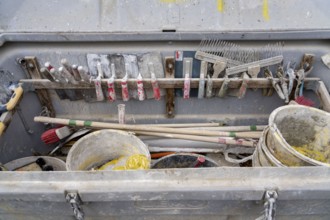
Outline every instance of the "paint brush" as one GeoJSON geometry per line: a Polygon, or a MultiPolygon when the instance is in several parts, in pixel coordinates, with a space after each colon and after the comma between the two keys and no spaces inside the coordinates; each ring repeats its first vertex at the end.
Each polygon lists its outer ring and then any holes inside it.
{"type": "Polygon", "coordinates": [[[62,58],[64,59],[60,59],[62,60],[60,61],[62,66],[73,76],[73,72],[71,67],[68,61],[66,60],[68,59],[62,58]]]}
{"type": "Polygon", "coordinates": [[[127,63],[125,63],[125,69],[126,73],[124,77],[123,77],[121,81],[122,93],[122,97],[123,101],[128,101],[129,99],[129,94],[127,82],[128,78],[128,72],[129,64],[127,63]]]}
{"type": "Polygon", "coordinates": [[[52,82],[53,82],[55,81],[54,77],[50,74],[49,69],[45,67],[41,67],[43,68],[40,68],[40,71],[42,75],[45,79],[47,79],[52,82]]]}
{"type": "Polygon", "coordinates": [[[110,102],[112,102],[116,100],[115,83],[114,85],[115,75],[115,66],[113,62],[111,65],[111,72],[112,74],[111,78],[109,78],[107,82],[108,88],[108,98],[110,102]]]}
{"type": "Polygon", "coordinates": [[[160,90],[156,77],[154,70],[154,67],[152,62],[148,63],[148,65],[149,71],[151,75],[151,82],[153,90],[154,95],[154,99],[156,100],[160,100],[160,90]]]}
{"type": "Polygon", "coordinates": [[[52,67],[50,70],[50,73],[57,82],[63,83],[67,83],[69,81],[63,77],[56,69],[52,67]]]}
{"type": "Polygon", "coordinates": [[[207,73],[207,67],[208,63],[205,61],[201,61],[200,76],[198,91],[198,97],[199,99],[203,99],[204,98],[205,90],[205,77],[207,73]]]}
{"type": "Polygon", "coordinates": [[[207,98],[211,98],[213,94],[213,82],[212,78],[208,75],[207,74],[207,79],[206,92],[206,96],[207,98]]]}
{"type": "Polygon", "coordinates": [[[41,140],[46,144],[51,144],[56,143],[72,134],[73,132],[74,131],[67,126],[62,126],[64,127],[50,129],[44,132],[41,136],[41,140]]]}
{"type": "Polygon", "coordinates": [[[44,64],[46,68],[50,71],[53,67],[54,68],[50,63],[51,62],[47,62],[44,64]]]}
{"type": "Polygon", "coordinates": [[[143,81],[142,77],[140,72],[137,78],[137,84],[138,98],[141,102],[142,101],[145,99],[144,87],[143,86],[143,81]]]}
{"type": "Polygon", "coordinates": [[[103,72],[101,67],[101,63],[99,61],[97,64],[97,68],[98,74],[97,78],[93,80],[94,82],[96,94],[97,101],[103,101],[104,99],[104,95],[102,89],[101,79],[103,78],[103,72]]]}
{"type": "MultiPolygon", "coordinates": [[[[44,68],[40,68],[40,73],[46,78],[52,82],[56,82],[55,75],[50,73],[50,72],[47,68],[43,67],[44,68]]],[[[55,91],[59,97],[60,99],[64,99],[68,98],[66,94],[65,90],[58,89],[56,90],[55,91]]]]}
{"type": "Polygon", "coordinates": [[[80,75],[78,70],[78,66],[74,64],[73,66],[72,64],[72,69],[71,67],[73,75],[75,80],[77,81],[81,81],[82,79],[80,75]]]}
{"type": "Polygon", "coordinates": [[[191,67],[192,63],[191,65],[191,60],[185,60],[184,65],[185,63],[185,77],[184,81],[183,96],[184,99],[189,99],[190,97],[190,81],[191,67]]]}
{"type": "Polygon", "coordinates": [[[83,66],[78,66],[78,69],[77,69],[79,73],[81,79],[85,82],[89,83],[91,81],[91,77],[88,73],[83,66]]]}
{"type": "Polygon", "coordinates": [[[64,77],[69,81],[67,82],[73,83],[71,84],[75,84],[77,85],[78,83],[67,69],[63,67],[61,67],[60,66],[59,71],[62,75],[64,77]]]}
{"type": "Polygon", "coordinates": [[[185,75],[184,84],[184,89],[183,98],[185,99],[189,99],[190,97],[190,81],[189,74],[187,74],[185,75]]]}

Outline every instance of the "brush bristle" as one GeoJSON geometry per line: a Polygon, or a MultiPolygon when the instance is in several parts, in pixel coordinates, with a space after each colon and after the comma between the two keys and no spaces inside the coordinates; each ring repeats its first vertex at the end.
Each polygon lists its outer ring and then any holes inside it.
{"type": "Polygon", "coordinates": [[[56,130],[59,128],[53,128],[55,129],[50,129],[44,132],[41,136],[41,140],[46,144],[52,144],[58,142],[60,140],[57,135],[56,132],[56,130]]]}
{"type": "Polygon", "coordinates": [[[52,144],[57,142],[63,139],[71,134],[72,132],[69,127],[65,126],[64,127],[56,128],[51,129],[46,131],[41,135],[41,139],[44,143],[48,144],[52,144]]]}
{"type": "Polygon", "coordinates": [[[314,106],[315,103],[311,100],[303,96],[298,96],[295,100],[298,104],[311,107],[314,106]]]}

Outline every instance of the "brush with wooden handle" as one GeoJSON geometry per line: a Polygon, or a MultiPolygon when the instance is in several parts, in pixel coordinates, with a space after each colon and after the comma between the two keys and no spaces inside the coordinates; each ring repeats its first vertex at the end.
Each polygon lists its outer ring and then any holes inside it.
{"type": "Polygon", "coordinates": [[[50,129],[44,132],[41,136],[41,140],[46,144],[51,144],[56,143],[72,134],[73,132],[73,130],[69,128],[71,127],[66,126],[62,126],[64,127],[50,129]]]}

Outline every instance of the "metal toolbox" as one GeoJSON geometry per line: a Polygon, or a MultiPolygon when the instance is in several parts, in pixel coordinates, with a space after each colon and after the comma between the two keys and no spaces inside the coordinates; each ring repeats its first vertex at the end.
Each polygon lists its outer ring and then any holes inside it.
{"type": "MultiPolygon", "coordinates": [[[[321,57],[329,52],[330,24],[328,13],[330,4],[327,0],[261,1],[198,0],[100,1],[40,1],[5,0],[0,2],[0,76],[10,75],[10,80],[22,83],[24,93],[19,102],[19,107],[2,115],[0,119],[7,126],[0,138],[0,162],[4,164],[14,159],[37,154],[46,154],[53,149],[39,140],[45,124],[33,122],[33,118],[46,111],[50,116],[108,122],[118,122],[117,104],[126,104],[126,122],[132,124],[216,122],[231,125],[267,124],[269,113],[285,103],[275,93],[272,97],[262,96],[261,89],[273,86],[269,79],[248,79],[245,97],[240,99],[228,96],[224,98],[215,97],[198,99],[199,78],[192,75],[190,86],[194,91],[189,99],[183,99],[184,77],[177,77],[170,82],[159,78],[159,85],[173,94],[172,99],[165,95],[159,101],[152,99],[109,102],[92,102],[82,99],[78,100],[60,99],[56,90],[95,91],[92,83],[67,85],[38,78],[38,68],[48,61],[57,65],[63,57],[73,63],[88,67],[86,54],[112,54],[116,53],[137,54],[152,52],[160,53],[165,73],[169,67],[171,74],[182,74],[171,67],[165,57],[177,62],[184,51],[196,51],[202,39],[214,39],[234,42],[244,48],[262,48],[269,43],[284,42],[283,55],[285,64],[289,61],[299,63],[304,53],[315,54],[313,70],[306,80],[306,96],[315,100],[316,107],[330,112],[329,84],[330,80],[329,68],[322,62],[321,57]]],[[[220,166],[216,168],[184,169],[154,169],[143,171],[109,171],[89,172],[79,171],[37,172],[0,172],[0,219],[195,219],[256,219],[266,213],[276,213],[276,219],[330,219],[330,170],[326,167],[301,167],[297,168],[220,166]]],[[[229,84],[230,89],[238,89],[245,79],[232,79],[229,84]]],[[[223,78],[213,79],[214,88],[220,88],[224,82],[223,78]]],[[[146,88],[151,88],[151,80],[147,78],[143,80],[146,88]]],[[[136,80],[128,80],[129,89],[135,88],[136,80]]],[[[120,89],[120,79],[114,82],[120,89]]],[[[101,82],[105,89],[107,79],[101,82]]]]}

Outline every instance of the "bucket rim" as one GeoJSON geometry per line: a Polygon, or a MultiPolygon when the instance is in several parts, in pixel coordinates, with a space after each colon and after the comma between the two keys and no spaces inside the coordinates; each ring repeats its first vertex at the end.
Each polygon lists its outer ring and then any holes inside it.
{"type": "Polygon", "coordinates": [[[263,144],[260,145],[260,150],[263,151],[263,152],[270,161],[268,161],[277,167],[289,167],[284,164],[272,154],[268,148],[267,144],[266,139],[267,136],[269,131],[269,127],[267,126],[264,130],[260,139],[259,142],[263,144]]]}
{"type": "Polygon", "coordinates": [[[58,158],[50,156],[26,156],[28,157],[24,157],[13,160],[10,161],[3,165],[6,167],[11,167],[11,166],[19,161],[25,160],[26,161],[26,165],[33,162],[34,161],[39,158],[42,158],[46,160],[53,161],[57,163],[59,163],[57,164],[63,168],[64,169],[56,170],[53,171],[67,171],[66,163],[62,160],[58,158]]]}
{"type": "Polygon", "coordinates": [[[268,125],[271,126],[275,126],[277,129],[275,122],[276,117],[278,113],[284,110],[289,109],[308,109],[306,110],[316,112],[318,113],[328,115],[330,118],[330,113],[327,112],[316,108],[307,106],[299,105],[285,105],[287,106],[283,106],[279,107],[272,111],[270,115],[269,114],[268,125]]]}

